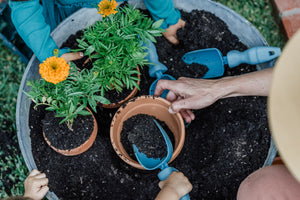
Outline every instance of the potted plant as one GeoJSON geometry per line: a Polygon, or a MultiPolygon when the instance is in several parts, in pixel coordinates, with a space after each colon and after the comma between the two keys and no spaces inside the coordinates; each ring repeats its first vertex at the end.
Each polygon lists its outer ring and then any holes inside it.
{"type": "Polygon", "coordinates": [[[132,117],[140,115],[146,115],[151,116],[162,122],[164,122],[173,134],[174,142],[173,146],[174,150],[172,157],[170,161],[171,162],[178,156],[183,146],[185,138],[185,129],[183,119],[179,113],[175,114],[169,114],[168,110],[170,103],[166,100],[160,97],[155,97],[148,95],[137,97],[127,102],[124,106],[120,107],[114,116],[110,128],[110,137],[113,148],[120,158],[130,165],[140,169],[144,169],[136,160],[135,158],[131,157],[124,147],[124,144],[122,144],[121,135],[124,124],[124,122],[132,117]]]}
{"type": "MultiPolygon", "coordinates": [[[[273,155],[276,155],[276,149],[273,143],[263,142],[271,140],[265,125],[267,117],[256,102],[261,98],[250,97],[245,100],[244,98],[233,98],[221,100],[211,107],[203,110],[195,111],[196,119],[186,128],[185,143],[178,157],[170,164],[183,172],[193,183],[194,188],[190,194],[193,199],[233,199],[240,180],[247,176],[250,170],[267,165],[274,159],[273,155]],[[228,146],[219,144],[220,139],[226,139],[228,146]],[[239,139],[249,136],[248,142],[244,143],[239,139]],[[253,125],[250,130],[246,127],[249,123],[253,125]],[[224,156],[216,157],[216,155],[222,152],[224,156]],[[248,103],[246,107],[244,101],[254,100],[248,103]],[[250,113],[255,117],[249,120],[250,113]],[[248,149],[249,153],[242,153],[248,149]]],[[[96,114],[101,129],[92,148],[82,156],[72,158],[61,156],[53,151],[47,151],[48,147],[40,137],[42,132],[36,125],[43,114],[32,109],[24,111],[24,94],[19,92],[17,120],[19,145],[29,170],[37,167],[46,172],[49,179],[51,193],[47,197],[52,200],[63,199],[91,199],[95,198],[110,199],[154,199],[159,190],[156,183],[157,179],[153,172],[135,169],[119,158],[110,143],[109,132],[111,120],[117,109],[104,109],[96,114]],[[62,164],[67,168],[61,168],[62,164]]],[[[178,34],[179,38],[183,35],[184,40],[179,48],[174,47],[169,53],[175,54],[184,47],[195,47],[195,49],[213,47],[222,49],[225,44],[229,50],[233,50],[241,41],[248,46],[267,45],[264,39],[255,28],[243,18],[229,9],[215,2],[202,0],[198,2],[177,3],[178,8],[190,12],[189,16],[202,19],[205,24],[190,21],[191,26],[196,30],[187,34],[178,34]],[[222,25],[217,19],[208,17],[208,13],[213,13],[225,22],[229,29],[224,31],[215,22],[222,25]],[[208,30],[219,27],[221,31],[213,31],[209,34],[208,30]],[[195,39],[189,36],[193,33],[202,39],[195,39]],[[192,9],[198,9],[201,14],[193,13],[192,9]],[[204,47],[192,43],[203,43],[204,47]],[[210,40],[215,43],[217,45],[211,45],[210,40]],[[237,36],[233,36],[231,32],[237,36]]],[[[83,9],[62,23],[53,33],[56,42],[59,46],[72,34],[85,28],[87,22],[94,23],[91,19],[97,15],[97,9],[83,9]]],[[[196,71],[190,66],[184,66],[180,62],[171,67],[176,57],[164,58],[159,54],[160,61],[169,67],[167,73],[175,77],[184,76],[186,72],[196,71]]],[[[27,69],[20,89],[27,91],[28,87],[25,81],[38,73],[36,69],[39,63],[35,56],[27,69]]],[[[145,66],[141,71],[143,77],[138,94],[147,96],[149,87],[154,80],[147,76],[148,71],[145,66]]],[[[170,45],[156,45],[158,54],[170,45]]],[[[236,72],[247,72],[247,67],[236,68],[236,72]]],[[[268,67],[269,63],[255,67],[268,67]]],[[[184,52],[193,50],[189,49],[184,52]]]]}
{"type": "Polygon", "coordinates": [[[101,96],[104,96],[111,101],[111,104],[103,104],[103,107],[110,108],[118,107],[136,94],[139,88],[140,76],[139,68],[149,63],[145,56],[147,55],[146,48],[142,43],[156,42],[155,37],[160,36],[163,31],[164,30],[159,28],[163,20],[160,20],[154,23],[150,18],[143,14],[137,9],[128,5],[117,8],[117,4],[115,0],[102,0],[98,6],[98,13],[102,15],[103,19],[98,21],[93,25],[88,27],[83,33],[83,37],[77,40],[79,48],[73,51],[83,51],[85,56],[87,56],[92,65],[90,73],[97,74],[98,82],[101,96]],[[129,90],[126,94],[125,90],[129,90]]]}
{"type": "Polygon", "coordinates": [[[72,63],[68,64],[64,59],[54,56],[47,59],[39,65],[39,72],[42,78],[35,80],[31,80],[26,83],[31,87],[29,92],[25,92],[28,96],[35,104],[35,108],[38,106],[45,106],[45,110],[48,111],[42,121],[43,125],[43,135],[47,143],[56,151],[62,154],[70,156],[79,154],[85,151],[92,146],[94,140],[95,140],[98,128],[97,123],[92,113],[88,108],[88,105],[96,112],[97,101],[104,103],[110,102],[103,97],[95,94],[99,91],[98,85],[93,81],[96,79],[96,75],[88,72],[88,70],[83,70],[78,73],[76,66],[72,63]],[[78,135],[78,140],[73,138],[78,135]]]}

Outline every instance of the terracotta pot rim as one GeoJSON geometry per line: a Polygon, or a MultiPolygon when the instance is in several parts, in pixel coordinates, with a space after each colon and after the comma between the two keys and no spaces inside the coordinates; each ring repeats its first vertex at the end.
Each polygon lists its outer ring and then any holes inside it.
{"type": "MultiPolygon", "coordinates": [[[[159,97],[155,97],[151,95],[145,95],[137,97],[136,97],[130,100],[120,107],[114,116],[111,123],[110,132],[110,139],[114,150],[120,158],[128,164],[136,168],[145,170],[138,162],[134,160],[128,155],[120,141],[115,141],[114,136],[113,130],[114,124],[119,114],[127,105],[136,101],[148,98],[151,98],[162,102],[168,106],[170,105],[170,102],[163,98],[159,97]],[[123,155],[121,151],[119,150],[118,146],[125,151],[127,155],[123,155]]],[[[184,144],[185,136],[185,129],[184,122],[182,116],[178,113],[177,113],[173,115],[179,120],[179,124],[181,128],[180,132],[181,136],[179,141],[177,147],[173,149],[173,154],[169,162],[170,163],[171,162],[178,156],[182,149],[184,144]]]]}
{"type": "MultiPolygon", "coordinates": [[[[124,99],[116,103],[106,104],[102,104],[100,105],[104,108],[117,108],[119,107],[130,99],[134,97],[138,91],[137,87],[134,87],[134,88],[130,94],[124,99]]],[[[137,81],[137,84],[140,85],[140,79],[141,75],[139,74],[137,74],[137,76],[139,79],[139,81],[137,81]]],[[[139,67],[137,67],[138,72],[140,73],[139,67]]]]}
{"type": "Polygon", "coordinates": [[[78,155],[88,150],[93,144],[96,138],[98,130],[98,125],[96,120],[93,114],[90,109],[86,107],[86,109],[91,113],[93,120],[94,124],[93,128],[94,127],[92,132],[90,136],[84,143],[77,147],[72,149],[68,150],[59,149],[51,145],[50,141],[49,141],[45,135],[44,130],[43,132],[43,136],[47,144],[55,151],[63,155],[68,156],[73,156],[78,155]]]}

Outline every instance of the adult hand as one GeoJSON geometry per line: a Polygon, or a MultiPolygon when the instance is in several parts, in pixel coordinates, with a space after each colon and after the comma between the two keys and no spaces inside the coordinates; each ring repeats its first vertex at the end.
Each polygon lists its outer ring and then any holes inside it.
{"type": "Polygon", "coordinates": [[[184,21],[181,19],[179,19],[179,20],[176,24],[172,25],[168,28],[167,27],[166,32],[162,33],[165,38],[171,43],[176,45],[179,44],[179,41],[177,37],[177,33],[176,35],[178,29],[183,28],[185,25],[185,21],[184,21]]]}
{"type": "Polygon", "coordinates": [[[60,56],[63,58],[68,62],[75,60],[81,59],[84,55],[83,52],[78,52],[74,53],[66,53],[60,56]]]}
{"type": "Polygon", "coordinates": [[[24,183],[25,191],[24,197],[28,197],[34,200],[40,200],[45,196],[49,189],[48,184],[48,178],[46,178],[46,174],[44,173],[39,172],[38,170],[34,169],[29,175],[26,179],[24,183]]]}
{"type": "Polygon", "coordinates": [[[166,97],[167,100],[171,102],[171,105],[169,109],[169,113],[175,113],[180,112],[185,121],[189,123],[194,120],[195,116],[191,110],[192,109],[200,109],[208,106],[212,104],[220,98],[221,98],[221,91],[216,84],[217,80],[211,80],[188,78],[182,77],[177,80],[173,81],[160,79],[158,82],[154,94],[156,96],[160,96],[164,90],[168,89],[169,91],[166,97]]]}
{"type": "Polygon", "coordinates": [[[175,194],[178,199],[187,194],[192,190],[192,185],[189,181],[187,177],[186,178],[182,172],[172,172],[168,178],[166,180],[162,181],[159,182],[159,187],[163,190],[168,190],[172,193],[175,194]]]}

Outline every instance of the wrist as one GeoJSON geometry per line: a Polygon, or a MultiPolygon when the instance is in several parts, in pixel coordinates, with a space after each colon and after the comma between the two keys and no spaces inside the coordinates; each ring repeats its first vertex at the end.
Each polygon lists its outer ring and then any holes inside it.
{"type": "Polygon", "coordinates": [[[219,91],[216,94],[216,99],[220,99],[230,97],[235,96],[238,89],[238,84],[236,83],[236,79],[232,77],[226,77],[216,80],[216,84],[214,84],[214,90],[219,91]]]}

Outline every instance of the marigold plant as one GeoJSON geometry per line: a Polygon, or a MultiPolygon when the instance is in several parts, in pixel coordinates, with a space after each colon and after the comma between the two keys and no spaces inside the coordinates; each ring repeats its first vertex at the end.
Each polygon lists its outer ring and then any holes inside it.
{"type": "Polygon", "coordinates": [[[111,14],[115,14],[119,11],[116,11],[117,5],[118,5],[116,1],[114,0],[105,0],[101,1],[98,5],[98,14],[100,14],[104,17],[109,16],[111,14]]]}
{"type": "Polygon", "coordinates": [[[164,30],[160,28],[162,20],[153,23],[152,19],[147,16],[135,8],[128,5],[116,8],[116,12],[112,10],[117,6],[114,0],[105,0],[99,3],[99,13],[103,15],[104,11],[106,17],[101,20],[97,21],[94,25],[90,26],[85,30],[82,38],[77,40],[79,48],[72,51],[83,51],[85,56],[88,56],[93,62],[93,66],[90,72],[97,74],[99,84],[101,92],[101,96],[104,96],[106,91],[113,90],[121,93],[124,88],[131,89],[135,87],[139,88],[137,81],[139,81],[137,75],[139,72],[137,68],[149,64],[149,61],[145,58],[148,54],[144,45],[147,41],[156,42],[155,37],[160,36],[164,30]]]}
{"type": "Polygon", "coordinates": [[[66,122],[70,130],[72,130],[72,125],[75,118],[79,115],[88,115],[91,113],[84,109],[89,105],[95,113],[96,111],[97,102],[108,104],[110,102],[103,97],[98,95],[100,90],[99,86],[95,80],[97,76],[85,69],[78,72],[77,67],[72,62],[70,66],[61,58],[51,57],[39,65],[39,71],[42,77],[40,79],[28,81],[27,84],[31,87],[28,93],[24,91],[27,95],[36,105],[45,105],[47,110],[56,112],[56,117],[62,117],[61,123],[66,122]]]}

